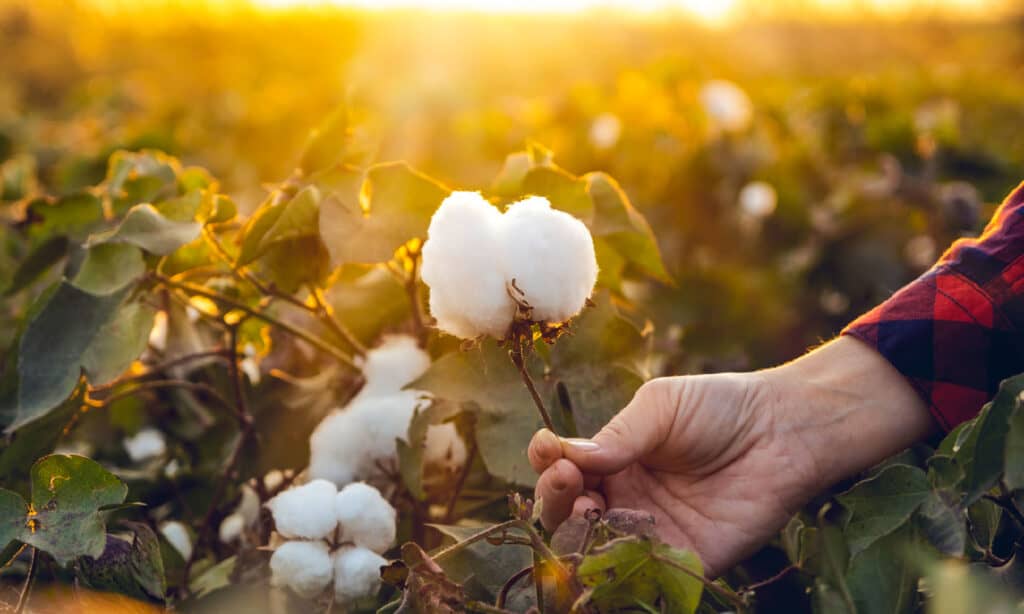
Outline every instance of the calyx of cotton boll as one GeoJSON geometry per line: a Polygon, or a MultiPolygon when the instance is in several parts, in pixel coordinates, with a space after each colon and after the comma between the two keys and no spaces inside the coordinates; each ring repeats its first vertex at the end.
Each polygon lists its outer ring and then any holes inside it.
{"type": "Polygon", "coordinates": [[[166,442],[163,433],[156,428],[146,427],[137,432],[135,435],[125,438],[123,442],[126,451],[133,462],[140,462],[163,455],[166,451],[166,442]]]}
{"type": "Polygon", "coordinates": [[[397,457],[396,439],[406,439],[409,422],[417,408],[426,402],[427,394],[416,390],[402,390],[388,394],[364,396],[360,394],[344,408],[333,411],[320,422],[310,437],[310,461],[308,472],[311,478],[327,480],[339,485],[344,485],[358,479],[373,479],[381,474],[380,465],[392,464],[397,457]]]}
{"type": "Polygon", "coordinates": [[[384,337],[379,345],[369,350],[360,365],[365,383],[359,394],[365,396],[399,391],[422,375],[430,367],[430,356],[419,345],[416,339],[407,335],[389,335],[384,337]]]}
{"type": "Polygon", "coordinates": [[[306,484],[290,488],[282,492],[266,503],[274,518],[276,529],[281,535],[291,538],[318,539],[327,537],[333,533],[337,525],[337,519],[334,510],[334,500],[337,490],[334,484],[327,480],[316,479],[306,484]]]}
{"type": "Polygon", "coordinates": [[[376,488],[362,482],[354,482],[341,489],[335,500],[335,508],[342,533],[342,539],[356,544],[378,553],[386,551],[394,542],[396,534],[396,510],[381,494],[376,488]]]}
{"type": "Polygon", "coordinates": [[[171,546],[179,553],[183,560],[188,561],[192,555],[193,549],[191,537],[187,529],[184,524],[178,521],[169,521],[160,525],[160,532],[171,546]]]}
{"type": "Polygon", "coordinates": [[[288,588],[301,597],[309,599],[317,596],[327,588],[334,574],[333,562],[326,543],[319,541],[310,542],[302,541],[291,541],[283,544],[274,551],[270,561],[272,577],[271,582],[276,586],[288,588]]]}
{"type": "Polygon", "coordinates": [[[380,586],[380,568],[387,564],[387,560],[378,554],[366,548],[357,546],[349,546],[339,549],[334,555],[334,586],[336,599],[343,604],[350,604],[376,595],[380,586]]]}
{"type": "Polygon", "coordinates": [[[488,335],[499,339],[505,336],[518,313],[527,313],[530,321],[555,323],[570,319],[583,308],[597,279],[597,264],[592,238],[585,224],[567,213],[552,208],[550,202],[542,197],[532,197],[511,205],[503,215],[477,193],[453,192],[434,213],[423,248],[422,279],[430,289],[430,311],[441,330],[465,339],[488,335]]]}

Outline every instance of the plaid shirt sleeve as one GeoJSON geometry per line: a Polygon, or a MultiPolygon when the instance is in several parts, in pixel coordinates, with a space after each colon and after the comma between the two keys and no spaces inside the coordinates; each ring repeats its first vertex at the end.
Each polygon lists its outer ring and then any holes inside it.
{"type": "Polygon", "coordinates": [[[849,324],[842,333],[859,339],[875,348],[903,374],[925,401],[936,420],[946,431],[974,417],[995,392],[1003,379],[1024,372],[1024,184],[1020,185],[1004,202],[979,238],[956,241],[928,272],[898,291],[886,301],[849,324]]]}

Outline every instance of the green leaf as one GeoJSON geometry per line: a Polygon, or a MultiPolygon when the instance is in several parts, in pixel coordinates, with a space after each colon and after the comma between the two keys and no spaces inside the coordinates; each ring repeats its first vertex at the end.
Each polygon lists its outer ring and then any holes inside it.
{"type": "Polygon", "coordinates": [[[695,612],[703,590],[703,570],[700,560],[693,552],[676,549],[649,538],[626,537],[613,540],[586,555],[577,568],[577,577],[584,586],[592,589],[588,600],[600,611],[610,611],[642,605],[652,611],[663,611],[683,614],[695,612]]]}
{"type": "Polygon", "coordinates": [[[106,186],[114,214],[121,215],[131,207],[140,203],[153,203],[177,195],[179,186],[177,180],[178,164],[175,159],[161,152],[152,150],[144,150],[139,152],[119,151],[114,153],[109,160],[106,186]]]}
{"type": "Polygon", "coordinates": [[[179,222],[195,222],[200,213],[204,203],[203,194],[200,190],[193,190],[181,196],[165,200],[154,204],[154,208],[164,217],[172,221],[179,222]]]}
{"type": "Polygon", "coordinates": [[[1006,434],[1004,476],[1006,487],[1012,491],[1024,488],[1024,411],[1020,411],[1018,398],[1017,405],[1009,419],[1009,428],[1006,434]]]}
{"type": "Polygon", "coordinates": [[[64,236],[56,236],[47,240],[31,251],[27,257],[20,262],[4,292],[4,296],[10,296],[29,286],[66,256],[68,249],[68,239],[64,236]]]}
{"type": "Polygon", "coordinates": [[[400,472],[406,486],[414,497],[420,500],[424,499],[426,495],[423,484],[423,459],[428,428],[432,425],[441,423],[460,410],[460,406],[435,399],[429,406],[423,409],[416,409],[408,427],[405,440],[400,439],[396,440],[400,472]]]}
{"type": "Polygon", "coordinates": [[[980,497],[997,482],[1003,471],[1006,461],[1006,445],[1011,418],[1016,412],[1021,403],[1020,396],[1024,389],[1024,375],[1004,380],[992,401],[984,407],[977,419],[977,424],[972,430],[968,440],[954,458],[960,461],[965,471],[964,487],[967,492],[965,505],[969,505],[980,497]]]}
{"type": "Polygon", "coordinates": [[[104,223],[104,215],[102,201],[92,193],[80,192],[63,197],[53,202],[40,199],[28,204],[28,217],[33,221],[28,234],[35,240],[40,242],[56,236],[63,236],[75,241],[83,240],[104,223]]]}
{"type": "Polygon", "coordinates": [[[346,263],[378,263],[390,260],[397,248],[414,238],[424,239],[431,216],[449,192],[448,188],[413,169],[404,163],[374,165],[368,172],[357,202],[342,192],[334,192],[321,203],[319,228],[334,265],[346,263]]]}
{"type": "Polygon", "coordinates": [[[6,431],[11,432],[31,421],[41,417],[69,396],[81,376],[83,357],[99,331],[114,315],[124,295],[124,291],[104,296],[92,295],[63,280],[51,295],[40,298],[46,303],[29,322],[20,342],[18,356],[18,385],[16,418],[6,431]]]}
{"type": "Polygon", "coordinates": [[[340,107],[325,119],[323,123],[311,132],[307,139],[298,167],[305,173],[310,174],[328,168],[341,160],[344,154],[349,134],[349,115],[346,107],[340,107]]]}
{"type": "Polygon", "coordinates": [[[918,523],[925,538],[941,553],[947,556],[959,557],[963,555],[967,542],[967,530],[963,513],[956,501],[950,501],[953,497],[942,492],[933,490],[917,512],[918,523]]]}
{"type": "Polygon", "coordinates": [[[42,455],[53,451],[63,435],[66,428],[80,411],[83,405],[86,386],[83,380],[68,399],[41,417],[7,435],[4,445],[0,447],[0,484],[11,485],[25,478],[25,467],[29,466],[42,455]]]}
{"type": "Polygon", "coordinates": [[[564,211],[581,220],[589,226],[594,218],[594,203],[587,191],[587,182],[557,167],[553,166],[538,166],[531,169],[523,179],[522,189],[523,193],[542,196],[546,197],[554,208],[564,211]]]}
{"type": "Polygon", "coordinates": [[[146,349],[150,332],[153,326],[156,310],[148,304],[137,302],[129,302],[122,305],[115,316],[100,328],[92,342],[82,356],[82,366],[91,384],[103,384],[113,380],[127,369],[146,349]]]}
{"type": "Polygon", "coordinates": [[[316,187],[311,186],[301,191],[289,200],[263,207],[257,217],[246,228],[241,252],[237,264],[245,265],[261,257],[272,247],[306,237],[318,237],[318,224],[320,193],[316,187]]]}
{"type": "Polygon", "coordinates": [[[891,465],[873,477],[858,483],[836,498],[851,514],[845,531],[851,557],[855,557],[877,540],[895,531],[906,522],[918,507],[925,502],[931,491],[924,472],[918,468],[905,465],[891,465]]]}
{"type": "MultiPolygon", "coordinates": [[[[518,545],[494,545],[485,540],[480,540],[436,561],[449,577],[460,584],[464,584],[474,598],[493,601],[503,585],[513,574],[532,564],[532,551],[528,546],[518,545]]],[[[474,523],[467,525],[452,525],[428,524],[455,543],[462,542],[485,529],[487,525],[474,523]]]]}
{"type": "Polygon", "coordinates": [[[164,216],[151,204],[140,204],[131,208],[118,226],[108,231],[90,237],[86,246],[91,247],[99,244],[115,242],[132,244],[148,252],[160,255],[166,255],[197,238],[202,225],[193,221],[175,221],[164,216]]]}
{"type": "Polygon", "coordinates": [[[846,582],[846,578],[850,562],[850,553],[844,536],[838,527],[830,524],[822,524],[814,530],[813,558],[809,559],[808,567],[816,573],[814,600],[817,612],[857,614],[854,601],[846,582]]]}
{"type": "Polygon", "coordinates": [[[982,550],[991,550],[994,545],[1002,516],[1002,508],[996,503],[986,499],[981,499],[972,504],[967,510],[967,515],[970,521],[971,534],[975,541],[982,550]]]}
{"type": "Polygon", "coordinates": [[[852,560],[846,575],[846,583],[858,612],[882,612],[895,614],[915,612],[918,577],[908,556],[910,531],[907,527],[876,541],[852,560]]]}
{"type": "Polygon", "coordinates": [[[227,587],[231,585],[231,578],[234,572],[237,562],[237,556],[231,556],[217,563],[192,580],[190,584],[190,590],[195,594],[197,598],[202,598],[220,589],[227,587]]]}
{"type": "Polygon", "coordinates": [[[80,556],[100,557],[106,545],[105,527],[100,510],[105,507],[122,503],[127,495],[127,485],[94,461],[85,457],[70,455],[50,455],[38,460],[31,468],[31,508],[15,493],[1,489],[0,504],[3,508],[1,536],[19,540],[50,554],[62,565],[80,556]]]}
{"type": "Polygon", "coordinates": [[[145,264],[142,253],[138,247],[121,243],[103,243],[90,248],[72,282],[76,287],[96,295],[109,295],[122,289],[139,278],[145,271],[145,264]]]}
{"type": "Polygon", "coordinates": [[[106,535],[106,545],[102,554],[97,558],[86,556],[81,558],[75,568],[76,575],[85,586],[96,590],[118,592],[141,600],[163,601],[166,588],[163,562],[161,557],[159,540],[151,528],[143,523],[126,523],[133,531],[132,542],[110,535],[106,535]]]}
{"type": "Polygon", "coordinates": [[[591,229],[595,236],[601,237],[610,245],[626,260],[648,274],[662,281],[671,282],[671,278],[666,269],[654,234],[645,217],[633,207],[627,196],[615,180],[604,173],[590,173],[584,176],[587,191],[594,203],[595,213],[591,229]]]}

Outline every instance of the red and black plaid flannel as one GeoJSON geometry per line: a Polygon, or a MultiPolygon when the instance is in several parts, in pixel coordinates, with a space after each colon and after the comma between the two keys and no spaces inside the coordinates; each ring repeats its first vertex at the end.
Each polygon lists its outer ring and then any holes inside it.
{"type": "Polygon", "coordinates": [[[1004,202],[979,238],[958,240],[928,272],[897,292],[885,302],[849,324],[842,334],[854,336],[875,348],[901,372],[920,394],[941,426],[948,430],[973,417],[994,393],[1003,379],[1024,372],[1024,184],[1020,185],[1004,202]]]}

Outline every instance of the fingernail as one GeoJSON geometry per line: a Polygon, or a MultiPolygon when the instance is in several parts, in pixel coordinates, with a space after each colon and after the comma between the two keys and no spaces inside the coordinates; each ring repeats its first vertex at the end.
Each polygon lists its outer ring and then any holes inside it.
{"type": "Polygon", "coordinates": [[[599,446],[597,443],[591,440],[583,438],[561,438],[562,445],[575,449],[579,451],[590,452],[597,450],[599,446]]]}

